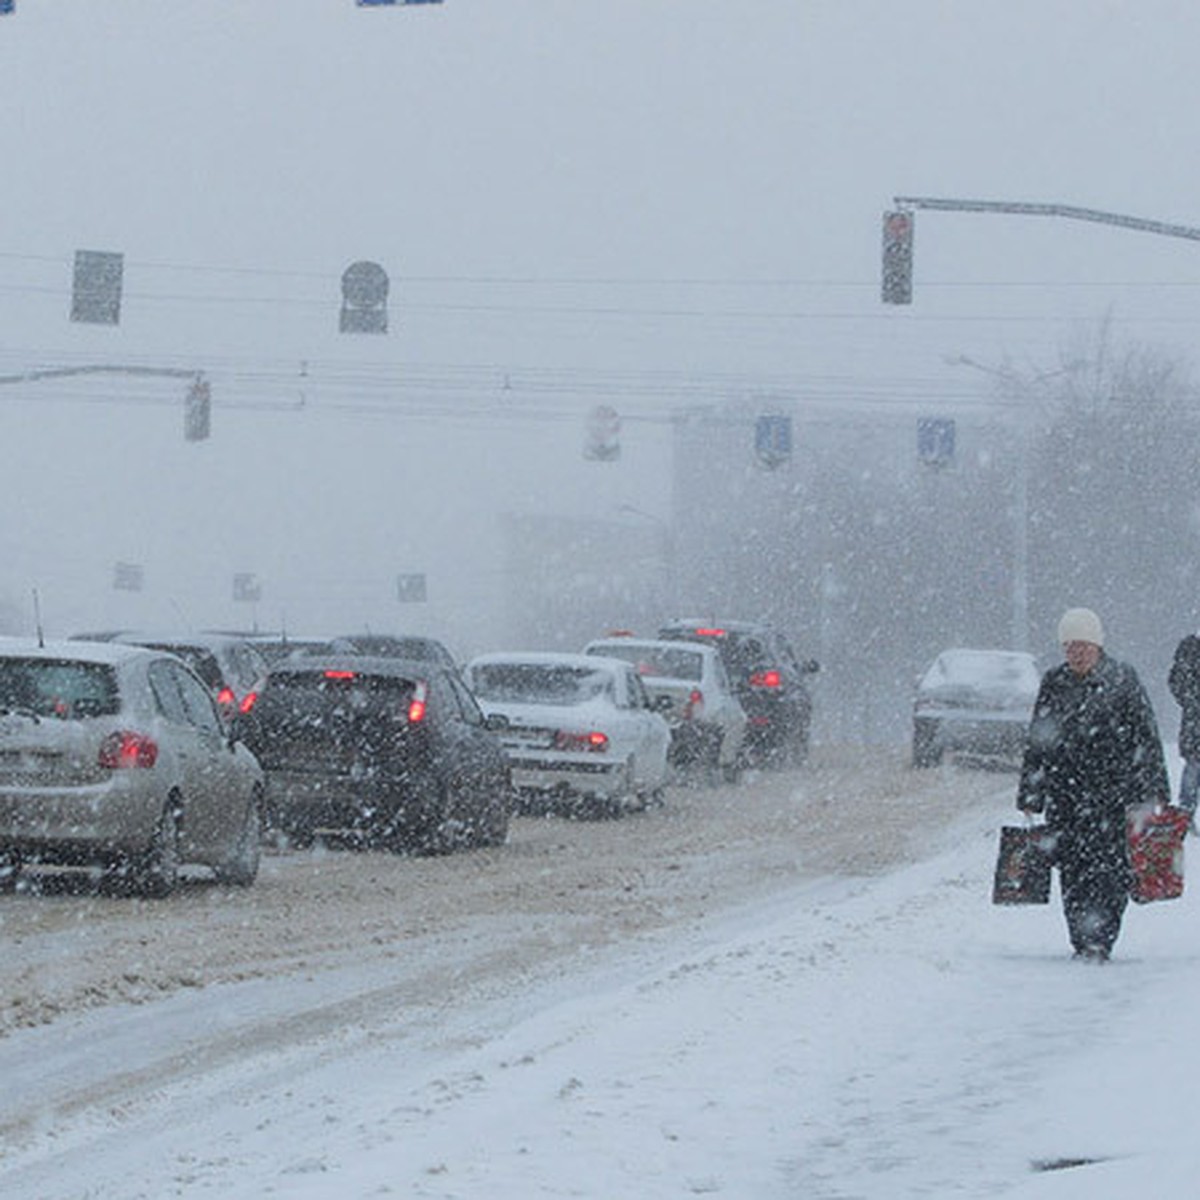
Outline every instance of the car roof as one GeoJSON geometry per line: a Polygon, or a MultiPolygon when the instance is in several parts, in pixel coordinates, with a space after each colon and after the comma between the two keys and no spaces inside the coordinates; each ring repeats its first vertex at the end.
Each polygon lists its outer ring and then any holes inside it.
{"type": "Polygon", "coordinates": [[[622,664],[617,660],[612,660],[580,653],[524,651],[526,652],[493,652],[477,656],[468,663],[468,667],[483,666],[492,664],[557,666],[593,671],[598,669],[615,671],[629,664],[622,664]]]}
{"type": "Polygon", "coordinates": [[[268,679],[282,675],[318,673],[328,670],[343,670],[362,675],[375,675],[411,679],[425,678],[433,671],[447,672],[445,664],[429,659],[404,659],[392,656],[335,653],[331,654],[311,654],[287,659],[275,664],[269,673],[268,679]]]}
{"type": "Polygon", "coordinates": [[[594,639],[586,643],[586,648],[599,647],[636,647],[667,651],[674,653],[695,653],[715,659],[720,659],[717,650],[711,645],[704,642],[689,642],[683,643],[675,639],[659,639],[617,636],[594,639]]]}
{"type": "Polygon", "coordinates": [[[249,640],[239,635],[205,632],[189,633],[169,630],[161,631],[149,630],[147,631],[122,631],[112,639],[117,642],[127,644],[140,644],[153,643],[157,645],[185,645],[212,649],[216,649],[233,644],[245,644],[249,640]]]}
{"type": "Polygon", "coordinates": [[[68,660],[113,665],[154,655],[153,651],[143,647],[108,641],[98,642],[65,639],[41,641],[35,638],[1,637],[0,642],[0,657],[16,657],[52,660],[68,660]]]}

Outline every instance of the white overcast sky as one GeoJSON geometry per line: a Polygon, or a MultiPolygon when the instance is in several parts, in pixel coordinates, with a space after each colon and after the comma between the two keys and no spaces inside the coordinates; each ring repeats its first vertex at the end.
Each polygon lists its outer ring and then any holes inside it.
{"type": "MultiPolygon", "coordinates": [[[[0,18],[4,219],[0,224],[0,373],[96,362],[201,368],[214,380],[213,442],[182,448],[170,384],[97,380],[0,388],[8,498],[43,515],[0,529],[1,585],[18,601],[33,577],[71,600],[72,620],[116,618],[111,595],[78,600],[118,558],[144,560],[161,579],[185,525],[203,572],[222,583],[205,599],[177,572],[190,617],[229,622],[227,574],[253,569],[294,594],[288,565],[328,560],[367,507],[396,510],[450,475],[491,510],[668,509],[666,437],[656,422],[675,405],[773,392],[858,410],[898,395],[953,405],[979,393],[987,380],[945,358],[1048,364],[1112,318],[1116,334],[1186,353],[1197,312],[1200,244],[1045,217],[918,214],[915,305],[902,311],[879,304],[879,218],[896,194],[1051,202],[1200,226],[1200,183],[1191,136],[1200,102],[1200,9],[1182,1],[876,0],[462,0],[396,9],[358,7],[350,0],[17,0],[16,14],[0,18]],[[81,247],[125,254],[125,293],[119,329],[69,323],[71,258],[81,247]],[[340,271],[364,257],[389,270],[391,332],[376,338],[337,334],[340,271]],[[583,414],[604,399],[647,426],[626,423],[624,462],[607,473],[579,468],[583,414]],[[126,483],[91,492],[100,446],[126,483]],[[345,485],[385,473],[409,480],[409,494],[345,485]],[[99,519],[142,536],[101,537],[99,519]]],[[[477,557],[475,545],[457,544],[469,505],[419,516],[428,541],[363,537],[356,578],[477,557]]],[[[324,621],[329,608],[296,600],[295,611],[324,621]]]]}

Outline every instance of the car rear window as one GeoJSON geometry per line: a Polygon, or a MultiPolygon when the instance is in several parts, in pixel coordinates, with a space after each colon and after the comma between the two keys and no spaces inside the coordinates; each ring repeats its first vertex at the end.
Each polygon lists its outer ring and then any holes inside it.
{"type": "Polygon", "coordinates": [[[591,671],[586,668],[552,664],[495,663],[476,665],[472,670],[472,689],[478,698],[498,702],[517,702],[549,704],[580,704],[605,693],[609,689],[610,675],[603,671],[591,671]]]}
{"type": "Polygon", "coordinates": [[[690,650],[630,644],[606,644],[588,648],[588,654],[622,659],[634,666],[639,675],[695,681],[702,680],[702,655],[690,650]]]}
{"type": "Polygon", "coordinates": [[[374,675],[352,670],[330,669],[294,671],[277,669],[269,677],[255,710],[260,718],[274,712],[289,711],[294,714],[305,714],[317,719],[327,715],[352,715],[358,713],[401,716],[406,714],[415,690],[415,681],[400,677],[374,675]]]}
{"type": "Polygon", "coordinates": [[[0,711],[23,711],[46,717],[73,719],[111,715],[119,711],[120,706],[118,686],[112,666],[85,662],[41,659],[2,659],[0,663],[0,711]]]}

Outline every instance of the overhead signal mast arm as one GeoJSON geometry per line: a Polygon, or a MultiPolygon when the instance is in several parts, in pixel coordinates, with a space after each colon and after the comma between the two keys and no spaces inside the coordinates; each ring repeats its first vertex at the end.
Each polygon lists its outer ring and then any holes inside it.
{"type": "Polygon", "coordinates": [[[1053,203],[982,200],[911,196],[895,196],[894,210],[884,214],[884,231],[882,281],[882,300],[891,304],[910,304],[912,299],[912,256],[914,209],[1058,217],[1104,224],[1166,236],[1200,241],[1200,228],[1152,220],[1083,207],[1053,203]]]}

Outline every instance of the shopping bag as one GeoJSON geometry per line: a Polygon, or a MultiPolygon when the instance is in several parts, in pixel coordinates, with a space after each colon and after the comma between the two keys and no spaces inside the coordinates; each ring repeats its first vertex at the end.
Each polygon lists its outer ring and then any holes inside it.
{"type": "Polygon", "coordinates": [[[1050,892],[1052,857],[1050,851],[1052,836],[1044,826],[1006,826],[1001,829],[1000,844],[993,885],[993,904],[1048,904],[1050,892]]]}
{"type": "Polygon", "coordinates": [[[1182,895],[1184,886],[1184,840],[1190,825],[1191,818],[1189,813],[1177,807],[1166,806],[1158,809],[1137,809],[1130,814],[1128,823],[1130,864],[1132,876],[1130,895],[1137,904],[1178,898],[1182,895]]]}

